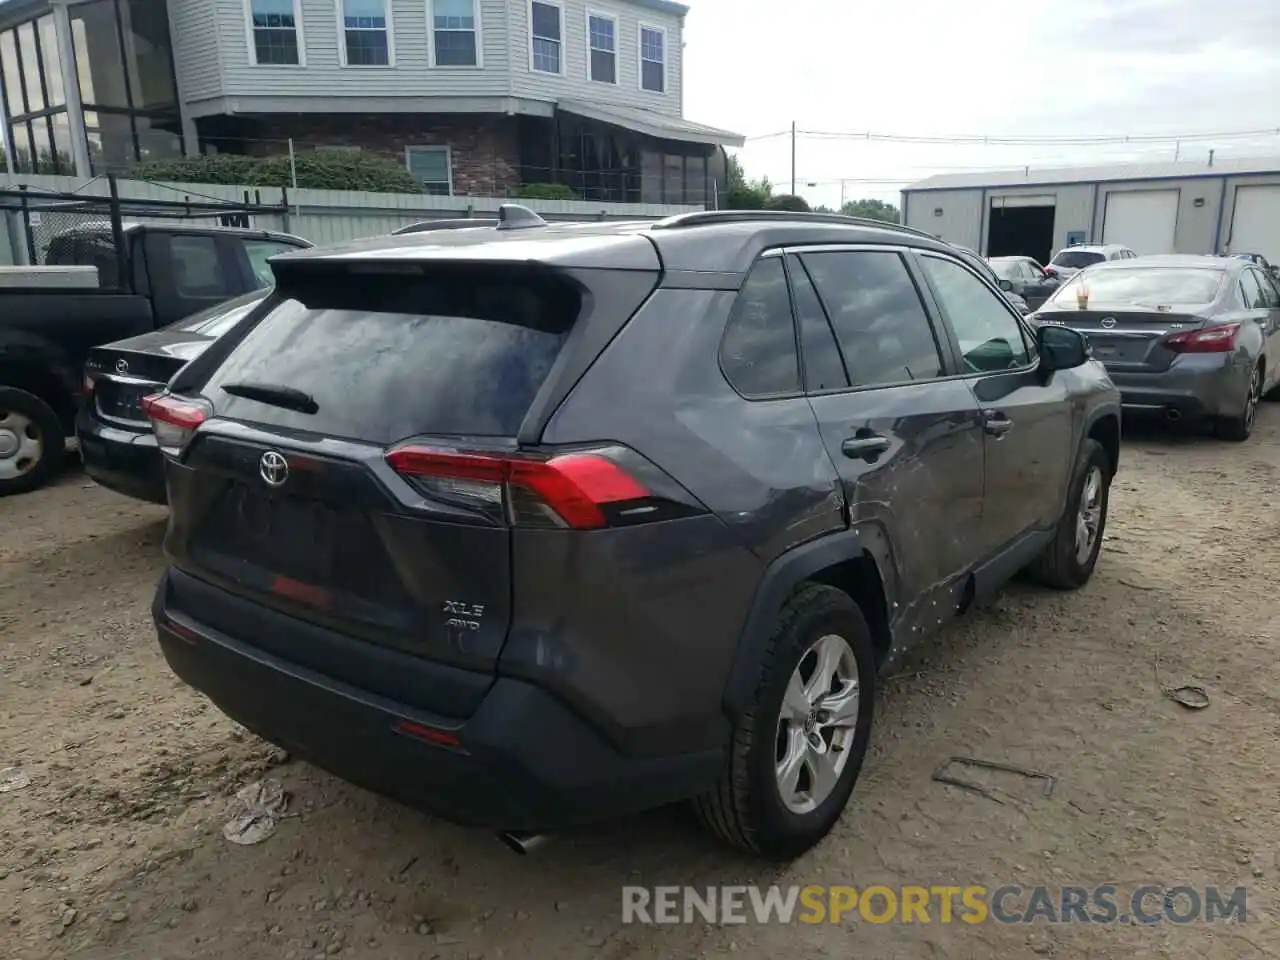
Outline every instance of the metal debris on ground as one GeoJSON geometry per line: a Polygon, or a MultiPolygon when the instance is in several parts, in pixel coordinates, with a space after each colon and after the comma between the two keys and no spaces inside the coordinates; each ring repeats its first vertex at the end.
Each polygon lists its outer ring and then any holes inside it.
{"type": "Polygon", "coordinates": [[[31,777],[19,767],[9,767],[0,770],[0,793],[5,793],[25,788],[31,784],[31,777]]]}
{"type": "Polygon", "coordinates": [[[286,816],[288,796],[279,780],[268,778],[243,787],[236,793],[237,813],[223,827],[223,837],[229,841],[241,845],[252,845],[262,842],[274,833],[279,821],[286,816]]]}
{"type": "Polygon", "coordinates": [[[1003,805],[1004,801],[997,795],[995,790],[974,781],[961,778],[949,769],[954,765],[1010,773],[1026,778],[1045,781],[1042,796],[1046,798],[1051,796],[1056,780],[1052,775],[1032,770],[969,757],[951,757],[936,770],[932,777],[934,781],[953,786],[972,792],[1003,805]]]}

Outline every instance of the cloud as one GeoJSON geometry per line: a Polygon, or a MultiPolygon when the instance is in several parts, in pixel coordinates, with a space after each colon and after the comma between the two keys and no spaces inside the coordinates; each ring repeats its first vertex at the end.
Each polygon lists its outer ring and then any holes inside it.
{"type": "MultiPolygon", "coordinates": [[[[867,0],[692,0],[685,35],[685,113],[689,118],[755,135],[786,131],[794,119],[802,130],[867,131],[912,135],[975,134],[1042,137],[1133,136],[1280,128],[1280,21],[1271,2],[1223,6],[1202,0],[1075,0],[1040,8],[1020,0],[972,0],[965,4],[884,3],[867,0]]],[[[1074,165],[1206,155],[1211,147],[1221,156],[1280,155],[1280,135],[1215,142],[1104,144],[1051,147],[880,143],[800,137],[796,165],[800,189],[812,202],[838,203],[842,178],[846,195],[895,200],[902,184],[942,171],[1074,165]]],[[[741,154],[749,173],[790,181],[790,138],[751,140],[741,154]]]]}

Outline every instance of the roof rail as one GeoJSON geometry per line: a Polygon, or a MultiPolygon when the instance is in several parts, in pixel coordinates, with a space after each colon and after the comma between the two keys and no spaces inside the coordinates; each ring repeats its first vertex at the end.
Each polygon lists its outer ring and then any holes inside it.
{"type": "Polygon", "coordinates": [[[929,239],[937,239],[932,235],[922,230],[900,224],[868,218],[854,217],[836,213],[782,211],[778,210],[715,210],[711,211],[697,211],[673,216],[653,223],[650,229],[672,229],[695,226],[770,221],[795,221],[868,227],[903,232],[929,239]]]}
{"type": "Polygon", "coordinates": [[[512,230],[543,227],[548,226],[547,222],[533,210],[520,204],[507,203],[499,205],[497,230],[512,230]]]}
{"type": "Polygon", "coordinates": [[[395,230],[391,235],[396,236],[440,230],[446,230],[482,227],[495,227],[499,224],[499,220],[492,218],[459,218],[455,219],[429,220],[412,223],[395,230]]]}

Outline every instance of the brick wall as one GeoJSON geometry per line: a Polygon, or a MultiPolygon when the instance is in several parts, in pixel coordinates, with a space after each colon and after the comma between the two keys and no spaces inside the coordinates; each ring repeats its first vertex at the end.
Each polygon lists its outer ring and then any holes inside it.
{"type": "Polygon", "coordinates": [[[364,151],[379,153],[403,165],[407,146],[446,145],[451,151],[454,195],[506,196],[520,185],[518,127],[515,118],[483,115],[397,114],[365,115],[291,115],[237,117],[249,153],[278,153],[282,142],[292,138],[298,152],[316,146],[359,147],[364,151]]]}

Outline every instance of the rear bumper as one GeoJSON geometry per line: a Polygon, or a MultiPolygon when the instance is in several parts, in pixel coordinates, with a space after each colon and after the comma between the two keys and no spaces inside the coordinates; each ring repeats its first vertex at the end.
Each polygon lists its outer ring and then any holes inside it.
{"type": "Polygon", "coordinates": [[[167,502],[162,455],[150,430],[136,431],[110,425],[97,418],[86,403],[77,417],[76,434],[79,441],[81,457],[86,473],[97,483],[120,494],[145,501],[162,504],[167,502]]]}
{"type": "Polygon", "coordinates": [[[452,719],[381,697],[270,654],[253,644],[251,637],[232,638],[186,618],[170,606],[170,573],[164,574],[152,605],[161,649],[172,670],[187,683],[206,694],[225,714],[259,735],[340,778],[459,824],[503,830],[545,831],[608,818],[690,797],[712,786],[723,765],[723,751],[644,759],[621,755],[595,729],[556,698],[531,683],[497,677],[473,713],[464,720],[452,719]],[[401,732],[405,723],[417,726],[417,734],[401,732]]]}
{"type": "Polygon", "coordinates": [[[1121,392],[1122,404],[1129,412],[1165,413],[1176,410],[1177,415],[1188,419],[1217,416],[1237,416],[1243,412],[1248,390],[1249,368],[1232,357],[1205,354],[1180,356],[1167,371],[1156,373],[1139,373],[1107,370],[1121,392]]]}

